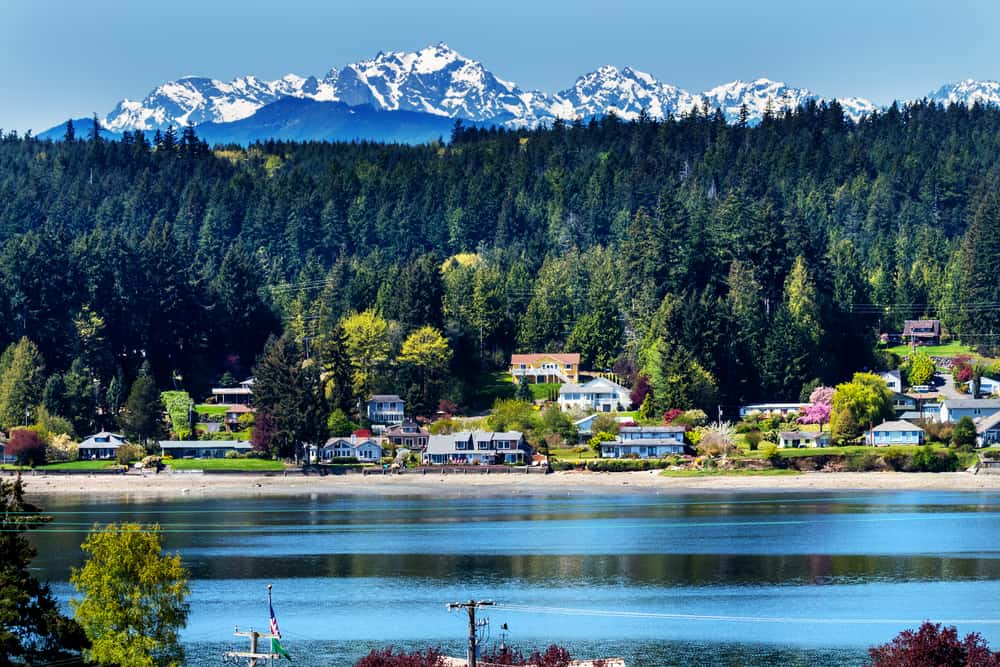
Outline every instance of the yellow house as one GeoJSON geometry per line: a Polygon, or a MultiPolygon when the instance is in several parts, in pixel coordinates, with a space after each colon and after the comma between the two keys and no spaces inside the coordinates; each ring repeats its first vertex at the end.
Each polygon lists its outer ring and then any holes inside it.
{"type": "Polygon", "coordinates": [[[521,378],[526,378],[529,383],[578,383],[579,375],[580,353],[540,353],[538,354],[515,354],[511,356],[510,372],[515,383],[520,382],[521,378]]]}

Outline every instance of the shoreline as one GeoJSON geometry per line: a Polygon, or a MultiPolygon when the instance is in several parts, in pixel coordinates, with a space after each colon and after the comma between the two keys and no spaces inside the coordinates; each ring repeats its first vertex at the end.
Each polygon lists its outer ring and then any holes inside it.
{"type": "Polygon", "coordinates": [[[1000,492],[1000,475],[971,473],[819,472],[790,476],[715,476],[691,478],[664,477],[653,471],[606,473],[566,471],[548,475],[498,476],[454,474],[440,476],[394,475],[343,475],[322,477],[257,475],[252,473],[219,475],[161,473],[157,475],[24,475],[25,490],[28,497],[157,499],[279,497],[315,495],[342,496],[418,496],[461,497],[573,495],[590,496],[630,494],[735,493],[815,491],[917,491],[1000,492]]]}

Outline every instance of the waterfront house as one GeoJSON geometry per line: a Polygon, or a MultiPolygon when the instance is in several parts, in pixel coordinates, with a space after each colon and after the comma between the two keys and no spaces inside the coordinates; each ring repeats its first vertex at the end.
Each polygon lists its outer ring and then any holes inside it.
{"type": "Polygon", "coordinates": [[[779,440],[778,447],[783,448],[820,447],[825,447],[829,446],[830,440],[830,434],[826,433],[797,431],[784,431],[779,434],[779,440]]]}
{"type": "Polygon", "coordinates": [[[123,435],[102,431],[102,432],[91,435],[80,442],[78,449],[78,458],[81,460],[101,460],[114,459],[120,446],[128,443],[123,435]]]}
{"type": "Polygon", "coordinates": [[[179,441],[162,440],[158,442],[163,456],[170,456],[174,458],[197,459],[221,459],[226,457],[229,452],[235,452],[243,456],[253,450],[250,442],[246,441],[229,440],[179,441]]]}
{"type": "Polygon", "coordinates": [[[891,370],[880,373],[880,377],[884,380],[891,390],[897,393],[901,393],[903,390],[903,385],[901,372],[898,368],[894,370],[891,370]]]}
{"type": "Polygon", "coordinates": [[[796,415],[809,405],[808,403],[760,403],[741,406],[739,412],[740,417],[743,418],[753,415],[778,416],[786,417],[796,415]]]}
{"type": "Polygon", "coordinates": [[[360,462],[377,462],[381,460],[383,451],[381,446],[374,440],[370,438],[360,438],[353,434],[350,438],[330,438],[319,451],[319,459],[324,462],[329,462],[334,459],[349,458],[353,457],[360,462]]]}
{"type": "Polygon", "coordinates": [[[598,377],[582,385],[574,383],[563,384],[559,390],[558,403],[561,410],[593,410],[599,412],[612,412],[628,410],[631,406],[631,400],[628,390],[614,382],[605,378],[598,377]]]}
{"type": "Polygon", "coordinates": [[[941,331],[941,325],[939,320],[934,319],[930,320],[905,320],[902,337],[904,342],[925,345],[936,345],[940,343],[941,331]]]}
{"type": "Polygon", "coordinates": [[[578,383],[579,377],[580,353],[539,353],[537,354],[513,354],[510,363],[510,372],[515,385],[523,379],[531,383],[578,383]]]}
{"type": "Polygon", "coordinates": [[[977,439],[977,446],[982,447],[987,447],[1000,444],[1000,411],[990,416],[981,419],[976,423],[977,439]]]}
{"type": "Polygon", "coordinates": [[[684,426],[630,426],[620,428],[619,433],[614,441],[600,443],[600,453],[602,458],[658,458],[668,455],[686,453],[687,447],[684,441],[684,426]]]}
{"type": "Polygon", "coordinates": [[[392,426],[385,430],[383,435],[389,443],[397,447],[404,447],[408,449],[421,451],[426,448],[429,436],[429,431],[415,422],[407,420],[400,424],[392,426]]]}
{"type": "Polygon", "coordinates": [[[233,432],[242,430],[242,426],[240,423],[240,419],[243,415],[256,413],[254,409],[248,405],[242,404],[236,404],[228,407],[224,416],[224,423],[229,431],[233,432]]]}
{"type": "Polygon", "coordinates": [[[250,378],[239,383],[238,387],[212,388],[211,392],[215,403],[221,405],[252,405],[254,378],[250,378]]]}
{"type": "Polygon", "coordinates": [[[371,424],[384,426],[400,424],[404,421],[404,402],[398,395],[392,394],[380,394],[376,395],[372,395],[368,401],[366,414],[368,420],[371,424]]]}
{"type": "Polygon", "coordinates": [[[948,399],[941,404],[939,421],[943,423],[956,423],[963,417],[967,416],[976,421],[993,415],[1000,411],[1000,399],[948,399]]]}
{"type": "Polygon", "coordinates": [[[924,441],[924,430],[915,424],[902,420],[897,421],[888,421],[866,432],[865,437],[866,444],[873,446],[908,445],[922,445],[924,441]]]}
{"type": "Polygon", "coordinates": [[[430,435],[423,457],[423,464],[436,465],[456,464],[461,465],[522,464],[531,459],[532,449],[526,442],[521,432],[465,431],[447,435],[430,435]]]}

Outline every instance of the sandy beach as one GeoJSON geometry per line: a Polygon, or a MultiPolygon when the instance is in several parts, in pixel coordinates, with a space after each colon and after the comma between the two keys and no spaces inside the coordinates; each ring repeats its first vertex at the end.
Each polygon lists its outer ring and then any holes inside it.
{"type": "Polygon", "coordinates": [[[945,473],[810,473],[794,476],[718,476],[694,478],[661,477],[656,471],[621,473],[559,472],[548,475],[489,475],[475,474],[372,476],[348,475],[320,477],[290,476],[177,474],[137,475],[27,475],[23,478],[30,496],[90,496],[131,498],[200,497],[268,497],[314,495],[354,495],[397,496],[422,495],[455,496],[599,494],[643,493],[658,494],[693,492],[779,492],[829,490],[893,490],[1000,491],[1000,474],[945,473]]]}

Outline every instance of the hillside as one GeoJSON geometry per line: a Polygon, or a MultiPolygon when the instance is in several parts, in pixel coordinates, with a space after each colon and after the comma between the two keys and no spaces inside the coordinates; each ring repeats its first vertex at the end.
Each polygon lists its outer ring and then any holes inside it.
{"type": "Polygon", "coordinates": [[[450,145],[308,144],[277,142],[215,151],[186,132],[149,147],[150,137],[125,133],[121,142],[53,143],[7,135],[0,144],[0,302],[3,344],[27,335],[39,344],[49,370],[64,369],[80,357],[103,385],[120,370],[129,379],[146,359],[163,387],[179,376],[195,394],[225,371],[247,374],[269,333],[287,330],[316,348],[345,314],[374,307],[389,322],[387,359],[373,378],[377,388],[406,393],[416,382],[396,360],[405,335],[426,323],[444,331],[453,357],[434,393],[462,404],[475,394],[479,372],[502,367],[511,350],[570,350],[582,352],[585,366],[648,374],[662,405],[734,403],[761,398],[794,398],[815,378],[831,383],[878,363],[871,346],[878,329],[897,327],[906,316],[938,313],[949,330],[973,345],[994,345],[990,331],[1000,331],[997,244],[1000,111],[917,104],[849,124],[839,107],[808,103],[797,112],[765,116],[758,127],[731,126],[719,115],[625,122],[612,118],[536,130],[456,129],[450,145]],[[672,388],[671,377],[698,378],[698,383],[672,388]]]}

